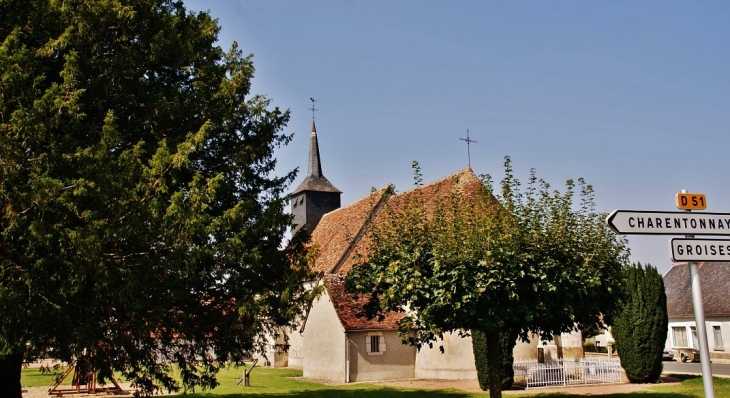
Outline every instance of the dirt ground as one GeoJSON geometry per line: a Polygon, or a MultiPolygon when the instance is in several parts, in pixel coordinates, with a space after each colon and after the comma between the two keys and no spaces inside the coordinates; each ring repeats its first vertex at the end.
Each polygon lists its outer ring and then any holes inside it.
{"type": "MultiPolygon", "coordinates": [[[[82,397],[80,398],[89,397],[133,397],[133,390],[131,390],[129,384],[119,384],[124,389],[126,393],[122,394],[108,394],[104,393],[94,394],[88,394],[84,393],[80,394],[69,394],[63,396],[67,398],[74,397],[82,397]]],[[[23,388],[23,398],[52,398],[57,396],[52,396],[48,394],[49,386],[44,386],[42,387],[27,387],[23,388]]]]}

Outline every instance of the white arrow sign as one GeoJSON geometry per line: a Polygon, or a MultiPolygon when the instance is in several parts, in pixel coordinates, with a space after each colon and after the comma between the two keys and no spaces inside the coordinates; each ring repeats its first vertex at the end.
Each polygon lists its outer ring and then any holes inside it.
{"type": "Polygon", "coordinates": [[[607,217],[606,221],[609,227],[618,234],[643,234],[666,235],[730,235],[730,214],[718,213],[674,212],[622,210],[615,210],[607,217]]]}
{"type": "Polygon", "coordinates": [[[712,261],[725,262],[730,261],[730,240],[714,239],[702,239],[680,238],[675,238],[670,240],[670,245],[673,262],[704,261],[712,261]]]}

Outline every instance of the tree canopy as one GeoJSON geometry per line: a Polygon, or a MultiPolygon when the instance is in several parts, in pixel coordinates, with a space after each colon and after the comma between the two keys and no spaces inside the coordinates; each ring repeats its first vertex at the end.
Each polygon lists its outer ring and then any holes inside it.
{"type": "MultiPolygon", "coordinates": [[[[280,247],[291,220],[285,212],[287,188],[295,176],[295,171],[276,176],[274,150],[292,139],[282,132],[290,113],[271,106],[267,97],[249,94],[254,70],[252,59],[234,45],[227,53],[216,44],[219,27],[209,14],[188,12],[179,0],[28,1],[0,0],[0,167],[0,362],[9,360],[18,371],[27,349],[51,348],[66,361],[85,353],[103,378],[118,370],[149,394],[158,386],[175,389],[179,385],[170,375],[170,365],[178,365],[185,385],[215,386],[216,358],[239,362],[262,347],[264,335],[292,321],[306,297],[301,281],[309,273],[301,244],[293,242],[284,250],[280,247]]],[[[20,388],[1,383],[9,397],[20,397],[20,388]]]]}
{"type": "Polygon", "coordinates": [[[513,174],[510,159],[506,158],[500,194],[495,196],[490,176],[482,176],[483,184],[478,194],[472,195],[455,190],[440,198],[412,195],[412,201],[382,210],[390,213],[385,222],[374,224],[370,247],[360,266],[353,267],[348,280],[349,289],[371,297],[367,310],[371,316],[383,311],[408,309],[400,329],[401,336],[414,345],[431,344],[446,332],[478,330],[485,332],[487,345],[493,344],[489,367],[494,370],[489,392],[499,393],[499,331],[516,331],[524,340],[533,332],[551,340],[553,335],[597,322],[599,313],[610,314],[616,309],[616,292],[621,280],[621,269],[627,262],[626,242],[616,237],[604,224],[605,215],[594,211],[594,190],[581,179],[576,183],[568,179],[564,193],[554,191],[532,171],[525,191],[513,174]]]}

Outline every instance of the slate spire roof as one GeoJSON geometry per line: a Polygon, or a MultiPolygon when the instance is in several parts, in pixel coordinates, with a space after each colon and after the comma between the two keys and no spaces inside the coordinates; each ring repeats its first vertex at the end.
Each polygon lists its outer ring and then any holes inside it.
{"type": "Polygon", "coordinates": [[[312,130],[310,140],[310,149],[308,165],[308,172],[303,182],[296,188],[292,194],[296,194],[305,191],[342,193],[322,174],[322,169],[319,150],[316,128],[314,120],[312,122],[312,130]]]}

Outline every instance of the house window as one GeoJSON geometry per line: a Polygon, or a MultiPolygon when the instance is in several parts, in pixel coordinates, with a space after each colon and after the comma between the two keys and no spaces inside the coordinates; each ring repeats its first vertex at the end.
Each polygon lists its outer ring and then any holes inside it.
{"type": "Polygon", "coordinates": [[[675,347],[687,347],[687,341],[686,328],[684,327],[672,327],[672,331],[674,344],[675,347]]]}
{"type": "Polygon", "coordinates": [[[692,347],[697,349],[699,348],[699,344],[698,339],[696,327],[692,326],[691,329],[692,335],[692,339],[693,345],[692,347]]]}
{"type": "Polygon", "coordinates": [[[373,332],[368,334],[366,340],[366,348],[368,355],[382,355],[385,351],[386,347],[382,333],[383,332],[373,332]]]}
{"type": "Polygon", "coordinates": [[[714,346],[715,350],[723,350],[724,348],[722,339],[721,326],[717,325],[716,324],[713,328],[714,342],[714,346]]]}
{"type": "Polygon", "coordinates": [[[379,342],[380,336],[370,336],[370,340],[371,352],[376,353],[376,352],[380,352],[379,346],[379,342]]]}

